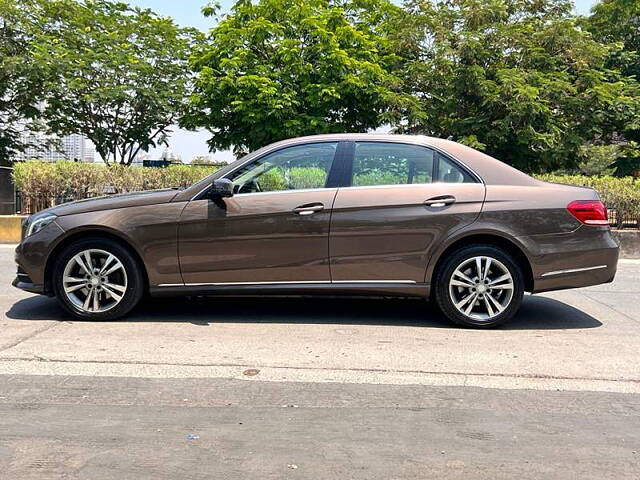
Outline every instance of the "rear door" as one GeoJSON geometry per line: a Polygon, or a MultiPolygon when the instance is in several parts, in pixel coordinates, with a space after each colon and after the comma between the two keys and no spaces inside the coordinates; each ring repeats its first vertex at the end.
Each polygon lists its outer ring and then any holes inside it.
{"type": "Polygon", "coordinates": [[[329,243],[332,281],[337,282],[392,282],[421,283],[425,281],[426,266],[433,250],[450,233],[474,221],[480,213],[485,194],[485,187],[471,173],[451,159],[427,147],[410,144],[368,141],[351,143],[351,155],[345,173],[345,183],[350,186],[339,188],[333,207],[329,243]]]}

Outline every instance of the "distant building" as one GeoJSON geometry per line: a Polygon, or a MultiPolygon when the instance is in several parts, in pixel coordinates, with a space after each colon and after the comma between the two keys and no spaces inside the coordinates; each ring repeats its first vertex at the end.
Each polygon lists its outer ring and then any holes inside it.
{"type": "Polygon", "coordinates": [[[21,140],[30,146],[23,152],[16,154],[14,159],[18,161],[37,159],[47,161],[69,160],[87,162],[94,162],[96,153],[94,145],[84,135],[74,134],[58,138],[54,136],[38,132],[33,132],[27,131],[22,133],[21,140]]]}

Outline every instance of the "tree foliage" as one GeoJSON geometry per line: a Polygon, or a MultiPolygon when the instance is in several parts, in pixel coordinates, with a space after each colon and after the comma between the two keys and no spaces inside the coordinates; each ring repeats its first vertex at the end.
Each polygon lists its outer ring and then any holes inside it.
{"type": "MultiPolygon", "coordinates": [[[[640,3],[636,0],[608,0],[596,4],[592,10],[592,14],[585,22],[586,26],[593,34],[596,39],[605,43],[616,43],[621,47],[614,50],[609,57],[609,65],[613,68],[619,69],[623,74],[632,76],[640,82],[640,3]]],[[[640,120],[627,124],[620,132],[621,138],[616,142],[624,144],[616,161],[616,174],[621,175],[627,175],[634,171],[640,170],[640,120]]]]}
{"type": "Polygon", "coordinates": [[[28,146],[21,138],[21,134],[28,126],[35,130],[35,121],[38,116],[37,102],[41,94],[41,76],[28,54],[30,35],[30,20],[23,9],[12,0],[0,0],[0,163],[7,163],[10,157],[17,152],[22,151],[28,146]]]}
{"type": "MultiPolygon", "coordinates": [[[[205,127],[214,134],[209,143],[213,149],[235,148],[237,152],[254,149],[280,139],[308,134],[363,131],[374,128],[404,108],[406,97],[398,92],[401,82],[390,70],[399,59],[392,52],[386,29],[389,25],[388,19],[400,10],[386,0],[240,0],[210,33],[207,44],[193,55],[192,66],[197,74],[196,89],[192,99],[193,109],[182,123],[189,127],[205,127]]],[[[208,7],[205,12],[212,15],[216,10],[208,7]]]]}
{"type": "Polygon", "coordinates": [[[43,72],[45,81],[44,114],[51,131],[63,135],[74,133],[85,134],[96,146],[96,150],[106,162],[130,163],[139,151],[146,151],[165,139],[169,128],[183,112],[189,88],[189,77],[186,64],[193,35],[192,31],[179,28],[171,19],[158,16],[148,9],[132,8],[125,3],[106,0],[39,0],[37,6],[37,24],[30,47],[30,54],[43,72]]]}
{"type": "Polygon", "coordinates": [[[586,26],[593,33],[595,38],[604,43],[611,43],[620,42],[623,48],[618,57],[614,58],[614,63],[622,68],[624,73],[640,79],[640,3],[636,0],[608,0],[597,3],[593,8],[591,16],[587,19],[586,26]]]}
{"type": "Polygon", "coordinates": [[[480,149],[519,168],[530,171],[547,171],[562,167],[575,167],[579,159],[579,146],[592,141],[607,142],[628,125],[638,120],[638,84],[607,65],[607,58],[621,46],[600,44],[587,32],[578,27],[571,13],[571,3],[566,0],[543,0],[532,2],[528,0],[448,0],[435,3],[424,0],[409,0],[396,44],[407,60],[405,69],[406,89],[419,99],[421,108],[398,127],[400,131],[449,137],[480,149]]]}

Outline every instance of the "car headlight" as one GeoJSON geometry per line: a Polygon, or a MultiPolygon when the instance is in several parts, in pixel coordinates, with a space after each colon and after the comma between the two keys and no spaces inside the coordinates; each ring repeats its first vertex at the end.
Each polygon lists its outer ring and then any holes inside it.
{"type": "Polygon", "coordinates": [[[57,218],[57,216],[49,213],[44,214],[37,214],[30,217],[27,221],[25,232],[25,238],[40,231],[57,218]]]}

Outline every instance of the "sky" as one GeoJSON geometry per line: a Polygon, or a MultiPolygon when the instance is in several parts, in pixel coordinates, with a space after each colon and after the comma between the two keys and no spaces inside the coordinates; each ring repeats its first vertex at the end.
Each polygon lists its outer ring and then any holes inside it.
{"type": "MultiPolygon", "coordinates": [[[[183,26],[192,26],[204,31],[214,26],[215,20],[211,18],[205,18],[201,13],[201,7],[206,4],[208,0],[127,0],[132,5],[151,9],[161,15],[173,17],[177,23],[183,26]]],[[[191,132],[180,129],[176,127],[169,141],[170,147],[175,154],[179,154],[183,160],[188,162],[195,156],[210,154],[206,142],[210,137],[210,133],[206,131],[191,132]]],[[[588,14],[590,9],[598,1],[594,0],[574,0],[575,9],[578,14],[588,14]]],[[[235,159],[229,151],[218,151],[213,154],[216,160],[229,161],[235,159]]],[[[222,12],[228,11],[234,0],[221,0],[222,12]]],[[[149,152],[153,156],[159,156],[161,149],[149,152]]]]}

